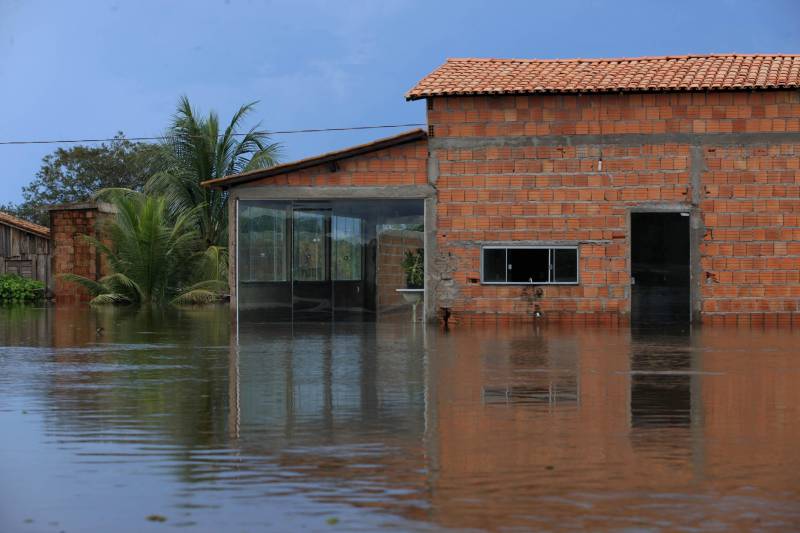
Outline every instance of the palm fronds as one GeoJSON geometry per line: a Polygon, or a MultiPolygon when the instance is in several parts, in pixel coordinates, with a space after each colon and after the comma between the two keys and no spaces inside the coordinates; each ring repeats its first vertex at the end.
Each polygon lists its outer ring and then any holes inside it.
{"type": "Polygon", "coordinates": [[[228,254],[227,249],[227,192],[203,187],[201,182],[276,164],[281,149],[256,125],[240,135],[244,122],[255,106],[255,102],[241,106],[223,129],[215,112],[200,117],[185,96],[180,99],[164,146],[169,155],[165,164],[150,179],[142,192],[117,188],[99,191],[97,198],[114,204],[117,212],[106,228],[103,238],[83,237],[107,259],[112,274],[98,281],[68,274],[62,279],[83,285],[93,295],[95,304],[126,303],[146,305],[170,302],[177,304],[196,304],[219,300],[227,293],[228,254]]]}
{"type": "Polygon", "coordinates": [[[226,127],[221,131],[218,114],[212,112],[204,117],[199,115],[191,105],[187,97],[183,96],[180,100],[166,139],[175,160],[172,168],[154,175],[147,184],[146,192],[165,195],[172,213],[178,213],[186,209],[200,208],[196,222],[200,238],[207,246],[225,246],[227,241],[227,192],[203,187],[201,182],[246,171],[276,165],[281,145],[271,142],[266,132],[258,129],[258,124],[242,135],[238,132],[247,116],[253,111],[256,101],[240,107],[226,127]]]}
{"type": "Polygon", "coordinates": [[[227,248],[212,245],[199,254],[199,261],[201,268],[199,277],[203,280],[216,280],[223,281],[227,279],[228,265],[228,252],[227,248]]]}
{"type": "MultiPolygon", "coordinates": [[[[224,263],[225,251],[215,250],[196,253],[200,243],[195,221],[202,206],[182,211],[176,215],[170,213],[167,199],[162,196],[150,196],[131,190],[105,190],[99,196],[112,202],[116,209],[116,214],[106,225],[103,239],[87,236],[82,237],[106,257],[112,273],[97,281],[75,275],[64,275],[63,279],[81,284],[95,297],[92,303],[133,303],[146,305],[165,303],[186,292],[180,288],[197,281],[198,272],[211,271],[212,266],[224,263]]],[[[215,278],[202,290],[223,292],[216,283],[219,278],[215,278]]]]}
{"type": "Polygon", "coordinates": [[[220,295],[216,292],[203,289],[194,289],[196,290],[187,291],[180,294],[172,299],[171,303],[175,305],[198,305],[211,303],[220,300],[220,295]]]}
{"type": "Polygon", "coordinates": [[[75,283],[87,289],[90,295],[95,296],[102,294],[108,291],[108,288],[100,282],[72,273],[63,273],[58,275],[59,278],[65,281],[75,283]]]}
{"type": "Polygon", "coordinates": [[[98,295],[90,301],[90,304],[95,305],[129,304],[135,303],[126,296],[121,294],[115,293],[105,293],[98,295]]]}

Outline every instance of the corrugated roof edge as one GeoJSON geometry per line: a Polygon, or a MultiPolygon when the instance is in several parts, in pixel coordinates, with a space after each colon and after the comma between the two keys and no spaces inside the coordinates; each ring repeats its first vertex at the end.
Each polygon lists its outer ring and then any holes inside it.
{"type": "Polygon", "coordinates": [[[50,229],[44,226],[39,225],[20,218],[16,217],[5,212],[0,211],[0,224],[5,224],[14,227],[23,231],[37,235],[48,239],[50,235],[50,229]]]}
{"type": "Polygon", "coordinates": [[[217,188],[226,188],[256,180],[286,173],[375,151],[427,138],[426,132],[421,129],[414,129],[400,134],[375,140],[368,143],[361,144],[311,157],[298,160],[263,169],[232,175],[221,178],[205,181],[200,184],[206,187],[217,188]]]}

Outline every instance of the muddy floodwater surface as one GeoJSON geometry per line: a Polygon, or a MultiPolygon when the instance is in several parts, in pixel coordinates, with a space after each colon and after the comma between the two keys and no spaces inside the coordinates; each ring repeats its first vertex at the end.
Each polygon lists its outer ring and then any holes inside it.
{"type": "Polygon", "coordinates": [[[536,327],[462,327],[448,331],[403,322],[241,326],[237,337],[224,308],[164,312],[77,308],[7,308],[0,311],[0,532],[278,531],[407,530],[796,530],[800,528],[800,333],[797,329],[536,327]]]}

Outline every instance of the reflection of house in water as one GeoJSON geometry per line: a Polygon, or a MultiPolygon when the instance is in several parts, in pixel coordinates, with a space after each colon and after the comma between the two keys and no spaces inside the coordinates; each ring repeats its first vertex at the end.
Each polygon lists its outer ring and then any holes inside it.
{"type": "Polygon", "coordinates": [[[435,471],[431,493],[438,523],[452,527],[550,528],[554,522],[566,527],[601,529],[620,526],[620,512],[642,524],[662,520],[688,521],[686,513],[698,511],[698,520],[715,519],[726,525],[742,518],[709,508],[699,509],[689,496],[653,506],[652,496],[665,493],[692,494],[712,487],[723,492],[734,491],[743,484],[742,468],[759,470],[753,496],[770,499],[776,487],[797,494],[797,484],[791,473],[800,470],[800,459],[786,444],[800,442],[798,424],[781,424],[788,407],[797,421],[798,392],[791,387],[792,377],[764,366],[748,355],[761,343],[790,352],[790,341],[780,338],[780,332],[767,333],[761,341],[750,331],[738,333],[738,341],[722,332],[632,337],[627,332],[592,329],[564,330],[549,328],[538,338],[527,328],[503,328],[435,338],[436,358],[429,361],[435,405],[427,407],[435,421],[435,471]],[[530,390],[558,389],[560,382],[575,384],[576,401],[554,401],[539,393],[532,402],[530,390]],[[738,357],[729,349],[744,341],[738,357]],[[577,511],[590,508],[588,515],[577,511]]]}
{"type": "Polygon", "coordinates": [[[150,336],[151,344],[132,343],[155,322],[146,316],[124,314],[86,316],[58,310],[39,331],[52,329],[52,379],[43,383],[48,408],[47,429],[92,458],[95,443],[137,432],[144,444],[119,444],[123,452],[144,452],[150,464],[166,467],[188,492],[214,489],[221,500],[234,494],[264,498],[275,492],[300,494],[314,501],[337,502],[456,528],[547,529],[553,525],[598,530],[656,522],[693,526],[712,520],[730,529],[748,529],[747,510],[796,508],[800,462],[800,393],[793,355],[799,334],[790,330],[742,331],[704,329],[687,334],[642,335],[622,330],[518,327],[461,329],[454,334],[398,323],[259,326],[245,327],[226,349],[228,317],[223,313],[206,321],[177,319],[150,336]],[[96,343],[95,324],[105,324],[102,345],[96,343]],[[751,503],[731,512],[730,499],[740,502],[751,503]],[[708,493],[722,506],[709,505],[708,493]]]}
{"type": "Polygon", "coordinates": [[[243,453],[271,456],[279,467],[308,483],[307,494],[316,494],[330,501],[343,500],[357,505],[385,508],[409,518],[423,518],[418,499],[425,490],[424,449],[420,444],[425,434],[425,371],[422,329],[411,332],[374,323],[323,325],[272,327],[267,331],[241,327],[238,346],[234,340],[230,351],[229,434],[243,453]]]}
{"type": "Polygon", "coordinates": [[[238,381],[238,416],[241,437],[246,439],[246,431],[249,426],[271,427],[273,435],[281,439],[309,433],[316,438],[330,433],[330,437],[368,432],[371,426],[397,428],[398,434],[421,432],[424,425],[424,391],[423,356],[419,344],[421,336],[411,338],[379,335],[380,327],[374,324],[351,324],[321,330],[313,325],[303,332],[300,326],[270,329],[267,333],[243,330],[234,356],[238,381]]]}
{"type": "Polygon", "coordinates": [[[692,415],[692,384],[700,385],[700,379],[696,372],[692,371],[693,363],[692,359],[700,356],[692,351],[689,334],[670,336],[643,335],[634,333],[632,338],[630,400],[631,427],[636,428],[689,427],[692,415]]]}
{"type": "MultiPolygon", "coordinates": [[[[777,439],[770,438],[781,412],[775,409],[797,396],[787,375],[780,375],[746,357],[735,358],[732,369],[729,349],[737,341],[711,334],[645,336],[618,330],[549,328],[538,332],[529,328],[476,329],[452,335],[373,324],[337,326],[325,331],[273,330],[268,334],[243,331],[240,347],[231,347],[232,376],[239,376],[230,389],[239,396],[231,402],[231,432],[244,452],[271,455],[283,467],[315,487],[330,484],[346,488],[320,497],[375,507],[407,517],[456,528],[543,527],[553,523],[599,529],[619,524],[619,514],[631,507],[642,521],[685,520],[684,511],[699,503],[679,498],[674,505],[653,506],[652,496],[664,493],[691,494],[710,488],[724,492],[740,486],[735,473],[742,467],[760,468],[757,487],[790,490],[797,485],[789,473],[800,467],[800,461],[785,443],[800,443],[799,429],[782,426],[777,439]],[[759,402],[730,400],[741,388],[763,392],[765,401],[759,402]],[[576,505],[591,506],[591,514],[576,513],[576,505]]],[[[731,516],[705,508],[697,515],[730,524],[731,516]]],[[[764,342],[779,346],[785,341],[770,335],[764,342]]]]}
{"type": "Polygon", "coordinates": [[[503,387],[492,386],[484,387],[483,392],[484,403],[490,404],[495,403],[513,403],[517,404],[532,403],[539,403],[553,405],[579,401],[579,383],[575,375],[556,375],[546,375],[541,379],[533,379],[527,384],[510,384],[503,387]]]}
{"type": "Polygon", "coordinates": [[[487,356],[487,363],[494,371],[483,388],[483,402],[487,404],[511,403],[516,404],[538,404],[555,405],[580,402],[580,380],[575,368],[576,360],[569,340],[565,343],[560,339],[553,340],[556,357],[552,357],[548,351],[548,343],[544,335],[538,329],[523,340],[510,340],[500,353],[509,354],[498,358],[487,356]]]}

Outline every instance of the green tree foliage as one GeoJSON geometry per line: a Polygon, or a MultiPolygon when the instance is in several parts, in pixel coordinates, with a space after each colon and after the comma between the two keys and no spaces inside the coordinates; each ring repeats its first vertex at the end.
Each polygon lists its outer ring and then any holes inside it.
{"type": "Polygon", "coordinates": [[[61,278],[84,285],[94,297],[92,304],[132,304],[145,305],[171,303],[181,304],[206,303],[218,299],[227,286],[218,279],[197,279],[210,272],[218,272],[225,268],[218,263],[226,260],[218,250],[198,253],[200,238],[197,228],[197,218],[202,207],[175,210],[164,196],[147,195],[126,188],[101,191],[100,197],[116,206],[117,213],[108,223],[106,230],[109,244],[90,236],[83,236],[107,258],[112,274],[97,281],[73,274],[65,274],[61,278]]]}
{"type": "Polygon", "coordinates": [[[45,287],[43,282],[37,280],[27,279],[15,274],[9,274],[5,275],[0,275],[0,302],[6,303],[13,302],[32,302],[40,299],[44,297],[44,291],[45,287]]]}
{"type": "Polygon", "coordinates": [[[212,111],[206,116],[200,116],[192,107],[185,95],[180,101],[167,136],[166,145],[171,151],[175,163],[169,169],[156,173],[146,186],[146,191],[151,194],[163,194],[174,212],[198,209],[197,226],[200,237],[205,246],[227,246],[227,192],[203,187],[202,182],[234,174],[276,165],[280,147],[277,143],[271,143],[267,133],[258,129],[259,124],[240,135],[234,135],[242,128],[245,118],[254,110],[255,102],[242,106],[234,115],[228,125],[221,129],[218,115],[212,111]]]}
{"type": "Polygon", "coordinates": [[[23,188],[23,202],[17,205],[9,204],[0,206],[0,210],[8,212],[25,219],[44,225],[48,224],[47,206],[88,201],[98,190],[106,188],[122,188],[141,190],[151,176],[168,168],[171,161],[171,155],[164,145],[131,142],[120,131],[113,141],[95,146],[75,146],[68,148],[60,148],[43,158],[41,167],[33,181],[23,188]]]}
{"type": "Polygon", "coordinates": [[[406,275],[406,283],[409,288],[422,288],[424,285],[424,249],[418,248],[416,251],[406,250],[404,254],[404,258],[401,265],[406,275]]]}

